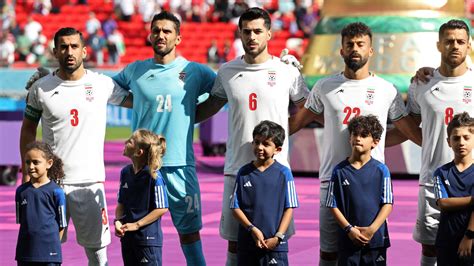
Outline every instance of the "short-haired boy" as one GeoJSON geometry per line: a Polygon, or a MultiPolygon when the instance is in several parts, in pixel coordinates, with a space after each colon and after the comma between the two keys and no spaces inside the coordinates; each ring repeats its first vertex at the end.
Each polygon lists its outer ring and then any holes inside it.
{"type": "Polygon", "coordinates": [[[386,165],[376,160],[371,157],[371,150],[377,146],[383,132],[383,128],[378,119],[372,115],[355,117],[349,122],[348,127],[352,152],[349,158],[338,164],[333,171],[332,177],[329,186],[329,191],[326,203],[341,228],[339,237],[338,260],[338,265],[386,265],[386,252],[390,244],[386,219],[392,210],[393,196],[390,173],[386,165]]]}
{"type": "Polygon", "coordinates": [[[473,206],[474,170],[472,152],[474,145],[474,119],[470,117],[468,113],[465,112],[454,116],[452,121],[448,124],[447,131],[448,136],[447,140],[454,153],[454,160],[438,168],[434,173],[435,194],[437,205],[441,208],[440,220],[435,244],[437,252],[437,265],[474,265],[474,259],[472,255],[472,240],[474,237],[474,217],[472,217],[473,206]]]}
{"type": "Polygon", "coordinates": [[[285,138],[285,131],[281,126],[273,122],[266,120],[258,124],[253,131],[253,139],[252,146],[256,159],[239,170],[230,207],[233,211],[234,216],[239,222],[237,261],[239,265],[288,265],[288,244],[284,234],[287,230],[293,213],[293,208],[298,207],[297,195],[292,174],[289,168],[284,166],[272,158],[280,152],[285,138]]]}

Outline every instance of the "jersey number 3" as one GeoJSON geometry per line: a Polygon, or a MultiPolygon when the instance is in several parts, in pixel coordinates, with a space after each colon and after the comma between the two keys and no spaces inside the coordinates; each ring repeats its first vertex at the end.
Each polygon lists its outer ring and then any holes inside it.
{"type": "Polygon", "coordinates": [[[70,121],[72,126],[75,127],[78,125],[79,121],[78,114],[78,110],[76,109],[71,109],[70,111],[71,119],[70,121]]]}

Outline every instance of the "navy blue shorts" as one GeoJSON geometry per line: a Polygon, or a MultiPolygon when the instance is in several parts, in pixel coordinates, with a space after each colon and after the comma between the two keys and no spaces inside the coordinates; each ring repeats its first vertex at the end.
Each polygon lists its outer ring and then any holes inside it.
{"type": "Polygon", "coordinates": [[[125,241],[121,241],[122,258],[125,266],[143,265],[156,266],[162,266],[162,247],[152,246],[143,246],[130,244],[125,241]]]}
{"type": "Polygon", "coordinates": [[[460,258],[458,254],[457,253],[458,249],[458,245],[451,245],[453,246],[445,247],[441,247],[443,248],[438,247],[436,248],[437,254],[437,265],[440,266],[448,266],[453,265],[466,266],[470,266],[474,265],[474,256],[460,258]]]}
{"type": "Polygon", "coordinates": [[[387,258],[386,254],[387,248],[376,248],[374,249],[361,249],[357,251],[349,252],[340,251],[338,254],[338,266],[344,265],[375,266],[383,266],[387,265],[387,258]]]}
{"type": "Polygon", "coordinates": [[[251,251],[245,251],[247,250],[242,251],[238,250],[237,255],[237,261],[239,266],[266,266],[270,265],[281,266],[288,266],[288,259],[287,252],[274,252],[265,250],[251,251]]]}

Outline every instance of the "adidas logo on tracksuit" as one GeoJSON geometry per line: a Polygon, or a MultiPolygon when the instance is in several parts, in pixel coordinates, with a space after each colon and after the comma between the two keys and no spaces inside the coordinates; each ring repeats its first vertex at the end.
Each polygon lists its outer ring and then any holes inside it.
{"type": "Polygon", "coordinates": [[[250,181],[248,181],[242,186],[245,187],[252,187],[252,185],[250,181]]]}
{"type": "Polygon", "coordinates": [[[128,184],[126,183],[121,187],[125,189],[126,188],[128,188],[128,184]]]}
{"type": "Polygon", "coordinates": [[[380,262],[385,261],[385,259],[382,255],[378,255],[380,256],[376,259],[376,262],[380,262]]]}
{"type": "Polygon", "coordinates": [[[277,260],[274,258],[272,258],[269,262],[269,264],[278,264],[277,260]]]}
{"type": "Polygon", "coordinates": [[[148,263],[149,261],[145,258],[147,257],[143,257],[141,261],[139,262],[142,263],[148,263]]]}

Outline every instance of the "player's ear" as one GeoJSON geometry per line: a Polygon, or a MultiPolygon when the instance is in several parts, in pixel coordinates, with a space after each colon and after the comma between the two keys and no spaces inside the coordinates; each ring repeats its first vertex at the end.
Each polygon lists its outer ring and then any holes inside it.
{"type": "Polygon", "coordinates": [[[136,157],[139,157],[143,155],[144,154],[144,150],[140,148],[141,149],[137,149],[135,152],[136,157]]]}
{"type": "Polygon", "coordinates": [[[440,53],[441,52],[441,48],[440,50],[441,44],[439,40],[437,43],[437,49],[440,53]]]}
{"type": "Polygon", "coordinates": [[[373,139],[372,146],[371,144],[371,149],[373,149],[379,144],[380,140],[373,139]]]}
{"type": "Polygon", "coordinates": [[[450,139],[448,136],[446,139],[449,147],[452,148],[450,141],[450,139]]]}
{"type": "Polygon", "coordinates": [[[281,152],[282,151],[282,147],[280,146],[278,147],[276,147],[274,154],[275,155],[281,152]]]}

